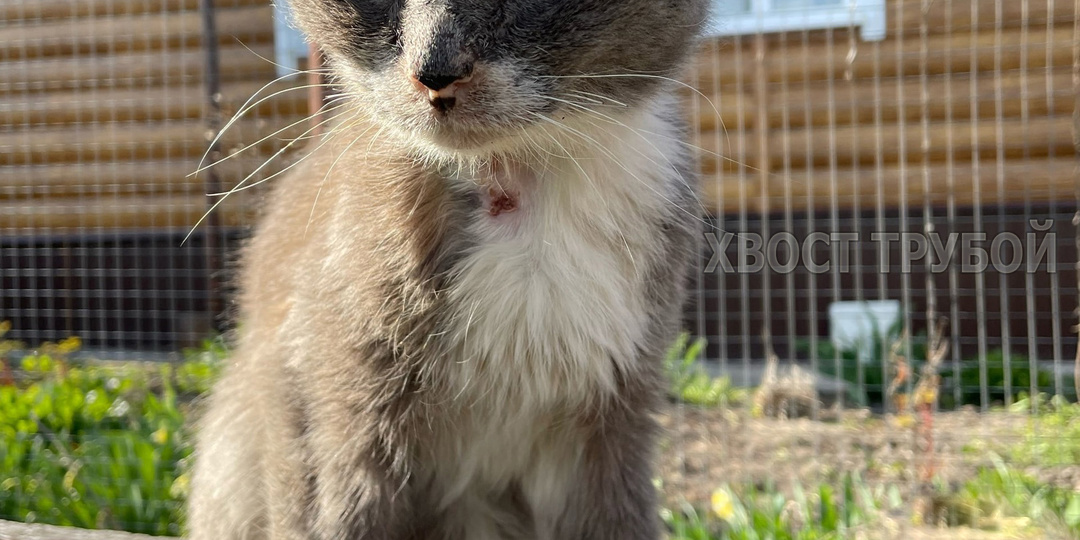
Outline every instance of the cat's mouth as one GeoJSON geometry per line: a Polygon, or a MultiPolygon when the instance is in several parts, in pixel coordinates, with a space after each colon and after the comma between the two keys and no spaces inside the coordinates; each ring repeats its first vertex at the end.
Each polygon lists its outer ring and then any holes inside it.
{"type": "Polygon", "coordinates": [[[520,131],[520,125],[506,126],[497,124],[482,111],[452,110],[454,111],[433,111],[427,114],[420,135],[431,144],[447,151],[473,153],[502,144],[514,131],[520,131]]]}
{"type": "Polygon", "coordinates": [[[467,125],[461,122],[455,122],[451,119],[440,119],[436,125],[422,135],[430,144],[440,150],[453,154],[462,154],[472,156],[483,155],[505,150],[510,146],[516,146],[518,142],[512,133],[520,134],[520,130],[514,130],[506,128],[478,127],[467,125]]]}
{"type": "Polygon", "coordinates": [[[498,63],[481,63],[470,66],[468,70],[451,75],[437,76],[426,73],[413,73],[398,80],[408,80],[409,89],[398,96],[408,102],[406,116],[402,125],[428,149],[454,156],[482,157],[487,154],[519,149],[523,146],[522,140],[524,129],[539,121],[539,112],[551,104],[540,99],[536,81],[521,76],[515,67],[498,63]]]}

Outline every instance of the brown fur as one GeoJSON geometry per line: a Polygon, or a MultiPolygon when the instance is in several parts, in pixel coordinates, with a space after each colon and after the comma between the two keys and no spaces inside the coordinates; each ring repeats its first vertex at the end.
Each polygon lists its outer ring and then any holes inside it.
{"type": "MultiPolygon", "coordinates": [[[[494,415],[458,399],[445,385],[438,332],[445,307],[442,296],[454,258],[466,248],[460,235],[461,213],[475,202],[449,192],[441,179],[410,161],[397,159],[376,140],[369,152],[344,155],[324,182],[320,182],[341,145],[328,147],[280,184],[259,230],[245,252],[240,338],[237,354],[214,393],[201,432],[191,514],[193,539],[263,538],[461,538],[426,498],[437,467],[454,467],[454,463],[437,463],[439,441],[454,439],[471,424],[488,422],[494,415]],[[355,177],[348,173],[360,169],[366,174],[355,177]]],[[[588,409],[555,408],[534,429],[551,432],[549,452],[567,452],[579,483],[552,538],[655,538],[657,528],[651,479],[654,424],[650,417],[659,396],[656,363],[663,349],[641,351],[654,362],[635,377],[622,374],[617,399],[596,403],[588,409]],[[617,529],[633,536],[612,536],[617,529]]],[[[484,511],[501,514],[506,538],[536,538],[528,506],[512,484],[502,492],[485,494],[484,511]]],[[[681,280],[665,278],[654,283],[654,299],[667,307],[658,312],[653,331],[666,338],[672,334],[681,296],[681,280]]],[[[672,253],[685,260],[691,230],[680,229],[673,235],[672,253]]],[[[686,268],[674,258],[672,267],[656,270],[677,278],[686,268]]]]}
{"type": "MultiPolygon", "coordinates": [[[[520,126],[520,109],[543,103],[536,111],[572,123],[577,110],[563,111],[534,95],[507,102],[525,64],[554,76],[577,65],[582,51],[602,58],[613,46],[637,68],[682,57],[706,3],[702,0],[628,0],[623,4],[561,0],[563,15],[530,0],[512,0],[502,12],[486,0],[301,0],[301,20],[324,39],[349,88],[364,88],[363,69],[391,95],[408,86],[397,69],[422,56],[423,31],[406,32],[401,59],[382,41],[400,18],[437,22],[443,32],[482,32],[484,17],[501,17],[492,37],[470,44],[489,76],[444,122],[436,120],[411,93],[383,103],[381,90],[352,98],[363,112],[335,126],[340,133],[277,184],[260,225],[243,255],[236,353],[208,401],[198,436],[189,520],[192,540],[283,539],[357,540],[655,540],[659,535],[652,467],[656,426],[651,416],[661,397],[660,362],[679,325],[686,276],[698,249],[692,160],[671,140],[679,139],[673,101],[657,95],[668,87],[657,78],[579,79],[534,78],[533,90],[607,92],[628,104],[623,119],[662,132],[645,137],[624,123],[622,136],[604,139],[595,122],[579,121],[570,133],[592,130],[588,139],[543,131],[547,124],[520,126]],[[556,302],[529,288],[531,296],[507,297],[497,274],[482,299],[533,317],[515,327],[497,319],[475,328],[461,322],[471,314],[461,282],[487,284],[468,261],[486,246],[480,219],[510,219],[584,200],[571,223],[552,224],[571,245],[543,266],[549,274],[537,277],[517,266],[505,275],[539,282],[556,302]],[[517,199],[513,212],[490,212],[482,199],[491,186],[463,178],[492,163],[492,153],[500,159],[544,159],[571,173],[588,168],[606,177],[553,178],[517,199]],[[669,38],[672,50],[641,50],[627,45],[620,23],[648,27],[653,12],[672,25],[643,43],[669,38]],[[468,348],[469,333],[517,332],[526,339],[538,321],[545,324],[539,340],[491,350],[468,348]],[[546,23],[554,35],[546,61],[514,56],[515,48],[536,52],[528,42],[500,48],[498,40],[537,39],[546,23]],[[503,141],[459,155],[438,141],[474,140],[503,141]],[[576,305],[579,327],[563,327],[547,308],[576,305]],[[633,335],[585,335],[593,316],[633,335]],[[542,151],[522,147],[525,127],[555,143],[542,151]],[[379,19],[376,3],[396,5],[393,19],[379,19]],[[591,36],[569,36],[575,23],[587,24],[591,36]],[[576,304],[565,291],[598,292],[576,304]],[[604,214],[607,196],[626,212],[604,214]],[[571,156],[591,151],[595,157],[582,163],[571,156]],[[592,275],[594,267],[621,275],[592,275]],[[535,200],[543,187],[551,200],[535,200]]],[[[503,270],[502,260],[490,254],[482,262],[503,270]]]]}

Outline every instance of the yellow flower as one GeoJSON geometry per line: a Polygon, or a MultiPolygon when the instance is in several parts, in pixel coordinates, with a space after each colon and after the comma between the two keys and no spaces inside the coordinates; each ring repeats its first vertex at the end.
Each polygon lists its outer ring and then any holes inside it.
{"type": "Polygon", "coordinates": [[[178,476],[171,485],[169,491],[171,496],[175,498],[185,498],[189,492],[189,477],[187,473],[178,476]]]}
{"type": "Polygon", "coordinates": [[[154,442],[159,445],[163,445],[167,442],[168,434],[168,430],[163,426],[157,430],[153,433],[151,437],[154,442]]]}
{"type": "Polygon", "coordinates": [[[58,348],[61,352],[66,354],[77,351],[81,346],[81,342],[80,338],[76,337],[70,337],[65,339],[58,344],[58,348]]]}
{"type": "Polygon", "coordinates": [[[937,389],[928,385],[918,390],[917,391],[916,399],[920,404],[927,405],[934,403],[937,398],[937,389]]]}
{"type": "Polygon", "coordinates": [[[77,461],[65,472],[62,484],[65,491],[69,492],[74,489],[74,482],[82,465],[77,461]]]}
{"type": "Polygon", "coordinates": [[[729,493],[723,489],[718,489],[711,494],[711,509],[716,516],[726,521],[730,521],[734,516],[735,511],[734,507],[734,503],[729,493]]]}
{"type": "Polygon", "coordinates": [[[916,420],[914,416],[908,413],[902,413],[897,415],[894,419],[895,425],[901,428],[909,428],[915,426],[916,420]]]}

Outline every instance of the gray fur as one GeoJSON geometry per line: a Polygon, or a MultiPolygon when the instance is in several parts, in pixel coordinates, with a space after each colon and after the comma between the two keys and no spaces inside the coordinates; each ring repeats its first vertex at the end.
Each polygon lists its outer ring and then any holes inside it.
{"type": "Polygon", "coordinates": [[[678,329],[685,284],[698,238],[692,161],[685,151],[673,152],[643,176],[663,176],[669,208],[627,217],[649,233],[642,238],[598,238],[631,251],[628,266],[645,268],[641,284],[647,320],[628,353],[611,351],[612,388],[592,387],[587,396],[513,401],[464,391],[453,383],[460,362],[498,360],[461,358],[462,344],[450,335],[463,310],[451,293],[463,271],[463,261],[484,242],[470,226],[482,202],[461,178],[494,159],[524,159],[537,153],[522,136],[544,123],[524,111],[570,123],[582,113],[542,97],[584,91],[628,106],[626,116],[660,107],[658,122],[675,132],[670,88],[659,76],[673,76],[704,16],[706,0],[292,0],[301,25],[329,55],[341,84],[352,93],[358,119],[338,123],[339,134],[278,183],[256,234],[243,254],[237,349],[201,418],[189,512],[190,537],[196,540],[272,539],[367,540],[655,540],[659,534],[652,468],[656,427],[652,417],[661,400],[661,360],[678,329]],[[441,122],[410,89],[402,70],[460,70],[481,65],[493,75],[441,122]],[[470,480],[460,486],[454,470],[481,449],[498,446],[512,470],[493,481],[470,480]],[[573,481],[557,500],[537,500],[536,483],[573,481]],[[608,78],[557,78],[590,74],[621,75],[608,78]]]}

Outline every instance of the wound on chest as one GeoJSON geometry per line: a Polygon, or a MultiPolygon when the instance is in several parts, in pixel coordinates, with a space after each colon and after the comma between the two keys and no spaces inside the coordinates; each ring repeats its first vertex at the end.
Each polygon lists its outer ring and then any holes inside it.
{"type": "Polygon", "coordinates": [[[518,208],[520,195],[516,192],[502,190],[496,187],[493,187],[488,189],[488,194],[486,200],[486,206],[489,216],[496,217],[504,213],[515,212],[518,208]]]}
{"type": "Polygon", "coordinates": [[[522,209],[524,194],[533,188],[536,181],[535,174],[525,165],[514,160],[502,159],[493,159],[482,174],[481,185],[487,187],[482,196],[483,206],[486,213],[493,218],[506,214],[512,213],[522,209]]]}

